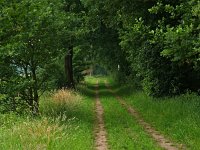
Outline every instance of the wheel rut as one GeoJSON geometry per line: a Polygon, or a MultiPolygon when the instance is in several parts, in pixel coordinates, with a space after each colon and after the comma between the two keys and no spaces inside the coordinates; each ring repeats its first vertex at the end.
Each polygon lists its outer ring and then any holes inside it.
{"type": "Polygon", "coordinates": [[[97,80],[96,87],[96,101],[95,105],[96,111],[95,109],[96,113],[96,118],[95,135],[95,146],[96,150],[108,150],[107,137],[106,139],[107,134],[105,128],[104,120],[103,117],[104,111],[101,103],[99,97],[99,89],[98,82],[97,80]]]}
{"type": "Polygon", "coordinates": [[[152,127],[149,123],[145,122],[138,112],[131,106],[128,105],[120,96],[116,95],[114,91],[111,88],[107,82],[105,80],[105,85],[109,90],[116,98],[119,102],[129,113],[131,115],[135,118],[136,118],[137,121],[144,129],[157,143],[160,147],[166,150],[185,150],[186,148],[182,145],[175,144],[171,142],[171,141],[167,139],[161,134],[152,127]]]}

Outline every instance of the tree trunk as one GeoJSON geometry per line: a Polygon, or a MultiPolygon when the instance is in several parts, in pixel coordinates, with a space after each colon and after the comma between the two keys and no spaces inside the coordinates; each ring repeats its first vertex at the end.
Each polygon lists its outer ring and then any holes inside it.
{"type": "Polygon", "coordinates": [[[34,81],[33,92],[34,97],[33,98],[33,114],[37,115],[38,113],[39,115],[39,102],[38,87],[38,82],[37,81],[36,70],[34,66],[32,69],[32,77],[34,81]]]}
{"type": "MultiPolygon", "coordinates": [[[[28,95],[27,93],[28,97],[28,100],[27,98],[28,104],[30,107],[31,112],[34,112],[34,101],[33,103],[34,99],[33,96],[34,98],[33,91],[33,87],[32,86],[28,88],[28,95]]],[[[30,76],[29,78],[28,69],[27,70],[28,66],[25,66],[24,69],[25,75],[27,80],[28,79],[29,80],[30,76]]]]}
{"type": "Polygon", "coordinates": [[[73,46],[70,46],[67,53],[65,57],[65,71],[67,79],[67,88],[75,88],[73,76],[73,63],[72,65],[73,57],[73,46]]]}

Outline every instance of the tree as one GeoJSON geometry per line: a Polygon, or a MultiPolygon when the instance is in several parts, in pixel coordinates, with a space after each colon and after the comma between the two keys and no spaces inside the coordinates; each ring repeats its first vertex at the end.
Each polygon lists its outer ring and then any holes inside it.
{"type": "Polygon", "coordinates": [[[119,58],[123,60],[122,67],[125,63],[127,67],[121,72],[123,73],[129,70],[129,71],[123,75],[125,80],[127,75],[129,76],[142,86],[149,95],[156,96],[165,96],[183,93],[188,90],[196,91],[199,87],[199,53],[199,14],[198,16],[199,1],[192,0],[188,1],[151,0],[137,1],[132,2],[125,0],[120,1],[116,0],[111,2],[110,0],[100,1],[87,0],[86,3],[89,8],[92,23],[95,27],[96,32],[103,24],[108,30],[103,30],[97,33],[98,41],[102,41],[101,45],[98,54],[105,53],[104,57],[113,62],[105,63],[113,68],[111,64],[115,62],[115,53],[119,61],[119,58]],[[122,49],[118,48],[119,50],[105,48],[106,43],[103,39],[107,39],[112,35],[108,34],[110,30],[115,30],[115,34],[118,40],[114,42],[108,40],[110,45],[120,45],[122,49]],[[98,37],[100,34],[103,38],[102,39],[98,37]],[[112,55],[108,56],[110,52],[112,55]]]}
{"type": "Polygon", "coordinates": [[[64,9],[66,17],[65,20],[65,28],[64,33],[63,44],[67,49],[67,51],[65,55],[65,69],[67,80],[67,88],[75,88],[73,65],[73,61],[74,49],[76,46],[81,45],[81,41],[87,31],[87,30],[85,27],[86,14],[85,13],[84,7],[81,1],[79,0],[65,0],[64,3],[64,9]]]}
{"type": "MultiPolygon", "coordinates": [[[[4,84],[4,93],[2,93],[6,95],[5,101],[6,100],[13,96],[13,100],[18,99],[19,102],[24,101],[30,107],[31,111],[35,114],[39,114],[39,92],[44,86],[46,80],[46,76],[39,77],[39,71],[49,64],[52,63],[62,47],[58,38],[60,33],[59,30],[62,26],[62,22],[58,16],[63,14],[59,11],[60,3],[58,2],[49,3],[49,0],[42,1],[38,0],[34,1],[25,0],[21,1],[1,1],[1,14],[0,23],[1,33],[0,37],[1,41],[1,54],[0,52],[1,61],[8,63],[8,66],[14,68],[11,70],[15,73],[8,77],[5,73],[1,78],[1,84],[4,84]],[[10,89],[10,84],[14,85],[10,89]]],[[[4,62],[2,66],[2,67],[6,64],[4,62]]]]}

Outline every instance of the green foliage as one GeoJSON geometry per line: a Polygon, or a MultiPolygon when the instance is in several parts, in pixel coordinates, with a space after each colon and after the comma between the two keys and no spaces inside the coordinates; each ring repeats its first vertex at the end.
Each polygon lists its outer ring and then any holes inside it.
{"type": "Polygon", "coordinates": [[[73,66],[74,72],[75,82],[78,83],[81,81],[83,81],[84,77],[83,71],[89,68],[90,66],[90,62],[88,57],[89,53],[85,48],[83,45],[81,46],[78,47],[78,46],[74,48],[73,66]]]}
{"type": "Polygon", "coordinates": [[[84,1],[62,0],[56,1],[42,0],[34,0],[10,1],[2,0],[0,3],[0,70],[0,87],[2,98],[1,103],[12,106],[9,110],[21,110],[14,105],[19,103],[19,106],[27,106],[33,111],[38,110],[39,100],[39,96],[46,90],[62,87],[66,85],[71,76],[67,80],[64,64],[64,59],[69,53],[69,47],[73,47],[73,68],[75,83],[78,83],[84,78],[83,71],[87,70],[96,64],[103,67],[121,83],[127,82],[142,87],[149,95],[156,96],[168,96],[182,93],[188,90],[198,91],[200,84],[200,70],[199,66],[200,54],[200,41],[199,10],[200,4],[199,0],[191,0],[187,1],[183,0],[176,1],[172,0],[138,0],[131,2],[127,0],[103,1],[98,1],[88,0],[84,1]]]}
{"type": "Polygon", "coordinates": [[[176,61],[179,63],[186,63],[190,64],[196,68],[197,69],[199,69],[199,59],[200,55],[199,50],[200,45],[198,44],[200,43],[199,38],[200,34],[199,33],[200,30],[198,22],[200,21],[199,15],[197,15],[197,10],[200,6],[200,2],[198,1],[188,1],[190,2],[186,2],[179,6],[177,6],[176,10],[178,10],[182,9],[183,13],[180,22],[182,22],[178,25],[174,27],[167,27],[167,30],[165,34],[165,48],[161,54],[163,54],[163,56],[169,57],[172,61],[176,61]],[[186,8],[185,4],[186,5],[188,6],[186,8]]]}
{"type": "Polygon", "coordinates": [[[164,1],[159,1],[152,7],[148,9],[154,22],[150,21],[144,21],[146,20],[141,18],[134,20],[136,21],[132,25],[128,25],[125,29],[121,30],[121,40],[120,44],[125,51],[126,51],[128,55],[126,55],[128,61],[131,62],[131,67],[133,71],[141,82],[143,87],[148,94],[154,96],[165,96],[170,95],[179,94],[183,92],[187,89],[193,90],[197,90],[200,84],[199,75],[199,60],[198,62],[199,56],[199,23],[198,25],[199,18],[195,12],[196,8],[199,7],[199,2],[195,1],[183,2],[166,1],[162,0],[164,1]]]}
{"type": "Polygon", "coordinates": [[[39,98],[38,90],[42,89],[42,86],[47,77],[39,76],[39,70],[45,69],[46,65],[50,64],[58,54],[59,50],[62,46],[59,41],[59,29],[62,25],[58,19],[58,12],[60,16],[63,13],[58,10],[60,4],[58,1],[57,3],[53,2],[50,4],[48,0],[40,2],[40,0],[34,1],[29,1],[25,0],[20,2],[16,1],[1,1],[2,6],[1,13],[0,23],[1,30],[0,39],[1,45],[0,49],[1,51],[0,55],[1,59],[1,68],[5,68],[5,72],[1,73],[1,86],[3,83],[4,90],[1,92],[8,97],[7,104],[12,98],[13,103],[16,103],[16,106],[12,106],[15,104],[10,103],[10,107],[14,107],[17,109],[17,104],[26,103],[30,107],[34,109],[38,109],[38,96],[39,98]],[[17,99],[17,103],[13,102],[17,99]]]}
{"type": "Polygon", "coordinates": [[[91,0],[87,0],[85,4],[89,11],[89,21],[91,21],[93,26],[91,38],[93,39],[92,45],[94,46],[96,50],[95,54],[97,59],[100,58],[99,62],[103,62],[104,65],[122,83],[128,79],[134,84],[141,85],[148,94],[154,96],[165,96],[177,94],[190,90],[197,91],[200,85],[199,72],[199,13],[199,1],[192,0],[188,1],[159,0],[137,1],[132,2],[125,0],[119,1],[117,0],[112,2],[108,0],[101,2],[96,2],[91,0]],[[121,67],[119,72],[117,65],[121,67]]]}

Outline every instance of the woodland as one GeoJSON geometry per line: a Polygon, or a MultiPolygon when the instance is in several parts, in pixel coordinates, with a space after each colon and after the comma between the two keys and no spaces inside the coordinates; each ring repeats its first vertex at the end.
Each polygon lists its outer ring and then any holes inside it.
{"type": "MultiPolygon", "coordinates": [[[[184,145],[193,149],[198,149],[198,139],[200,116],[199,108],[200,104],[199,98],[200,90],[200,0],[104,0],[100,1],[88,0],[0,0],[0,120],[0,126],[6,126],[0,130],[0,149],[37,149],[39,140],[29,147],[23,147],[23,141],[27,145],[28,141],[24,134],[21,146],[16,145],[12,148],[11,143],[17,143],[15,139],[9,143],[2,139],[10,138],[2,133],[7,133],[15,123],[26,130],[22,120],[29,118],[27,128],[33,125],[36,132],[38,126],[42,131],[42,126],[47,127],[55,123],[56,117],[61,118],[58,122],[58,127],[62,122],[63,112],[68,118],[87,118],[89,114],[88,122],[93,123],[95,119],[92,112],[94,102],[90,99],[95,98],[95,85],[99,85],[100,95],[103,93],[102,99],[109,95],[104,90],[104,80],[108,81],[115,92],[122,96],[129,97],[127,102],[135,107],[141,113],[145,120],[154,126],[171,140],[184,145]],[[60,100],[69,97],[65,105],[49,102],[52,99],[60,100]],[[193,120],[189,128],[189,121],[183,120],[180,124],[176,122],[188,117],[193,120]],[[45,116],[49,123],[38,121],[45,116]],[[195,131],[190,133],[184,130],[197,128],[195,131]],[[79,104],[76,100],[80,99],[87,99],[79,104]],[[74,111],[81,109],[80,114],[74,111]],[[164,115],[162,117],[155,116],[157,114],[164,115]],[[180,125],[173,127],[170,117],[172,123],[180,125]],[[36,120],[34,125],[31,119],[36,120]],[[175,116],[165,117],[170,114],[175,116]],[[86,117],[81,114],[87,113],[86,117]],[[170,135],[173,131],[175,135],[170,135]]],[[[85,126],[79,121],[76,126],[80,126],[80,132],[68,127],[70,134],[81,138],[83,129],[87,138],[92,140],[92,125],[85,126]]],[[[117,125],[116,116],[106,116],[110,108],[118,108],[118,106],[111,106],[111,101],[107,102],[102,101],[105,110],[105,119],[117,125]]],[[[52,143],[47,136],[47,141],[39,149],[58,149],[63,149],[64,144],[52,143]]],[[[113,149],[135,149],[125,142],[126,147],[117,147],[114,140],[107,144],[114,145],[113,149]]],[[[152,143],[143,147],[134,147],[138,149],[156,149],[152,143]]],[[[79,149],[84,143],[77,144],[70,142],[72,149],[79,149]]],[[[80,149],[93,149],[91,140],[85,146],[80,149]]],[[[108,124],[106,128],[111,135],[106,138],[116,135],[108,124]]],[[[55,132],[63,130],[58,128],[55,132]]],[[[146,144],[144,140],[140,145],[146,144]]],[[[76,119],[71,124],[76,124],[76,119]]],[[[121,116],[127,116],[123,112],[121,116]]],[[[20,130],[19,135],[24,132],[20,130]]],[[[126,136],[123,132],[121,136],[126,136]]]]}

